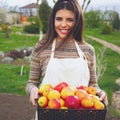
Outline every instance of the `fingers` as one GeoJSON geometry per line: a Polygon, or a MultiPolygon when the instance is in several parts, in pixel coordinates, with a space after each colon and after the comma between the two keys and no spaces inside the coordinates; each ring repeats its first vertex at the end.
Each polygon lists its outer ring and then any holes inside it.
{"type": "Polygon", "coordinates": [[[108,105],[108,100],[106,92],[102,91],[101,91],[99,95],[100,97],[100,101],[103,101],[107,107],[108,105]]]}
{"type": "Polygon", "coordinates": [[[31,89],[30,97],[30,101],[33,106],[35,106],[36,105],[36,101],[38,97],[38,89],[39,88],[35,87],[31,89]]]}

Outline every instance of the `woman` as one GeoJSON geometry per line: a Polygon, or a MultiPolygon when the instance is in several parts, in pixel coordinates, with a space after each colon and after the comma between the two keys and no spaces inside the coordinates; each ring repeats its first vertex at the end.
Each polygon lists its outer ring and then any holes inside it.
{"type": "Polygon", "coordinates": [[[27,83],[26,89],[30,96],[30,101],[34,106],[35,104],[35,100],[37,99],[38,95],[38,89],[39,85],[47,83],[51,83],[53,86],[63,81],[65,81],[70,85],[74,87],[80,86],[81,85],[88,86],[92,86],[96,88],[97,88],[97,92],[100,97],[101,101],[103,101],[107,106],[108,102],[106,93],[99,88],[98,85],[96,78],[96,72],[95,57],[94,48],[89,44],[85,42],[83,38],[83,34],[84,20],[82,10],[77,0],[58,0],[53,8],[50,18],[50,23],[48,27],[48,31],[45,37],[42,41],[38,42],[35,46],[35,48],[32,54],[31,64],[30,69],[30,77],[27,83]]]}

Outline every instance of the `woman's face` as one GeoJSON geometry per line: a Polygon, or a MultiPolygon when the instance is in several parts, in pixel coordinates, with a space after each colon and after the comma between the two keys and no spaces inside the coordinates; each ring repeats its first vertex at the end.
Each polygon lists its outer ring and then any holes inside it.
{"type": "Polygon", "coordinates": [[[75,16],[73,12],[69,10],[63,9],[58,11],[57,12],[55,18],[55,30],[58,36],[56,37],[59,39],[64,39],[68,34],[74,26],[75,24],[75,16]]]}

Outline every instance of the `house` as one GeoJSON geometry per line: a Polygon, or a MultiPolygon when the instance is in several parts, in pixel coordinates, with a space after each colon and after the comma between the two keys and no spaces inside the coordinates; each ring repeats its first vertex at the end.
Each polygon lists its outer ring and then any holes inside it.
{"type": "Polygon", "coordinates": [[[36,5],[36,3],[33,3],[26,5],[20,8],[20,10],[21,16],[25,16],[28,17],[32,16],[36,16],[37,12],[36,5]]]}
{"type": "Polygon", "coordinates": [[[6,15],[6,22],[10,24],[16,24],[20,23],[20,14],[17,12],[10,12],[12,13],[8,12],[6,15]]]}

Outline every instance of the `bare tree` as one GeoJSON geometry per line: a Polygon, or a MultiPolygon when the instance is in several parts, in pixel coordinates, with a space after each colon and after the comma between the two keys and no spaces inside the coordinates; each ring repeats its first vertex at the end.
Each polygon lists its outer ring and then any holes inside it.
{"type": "Polygon", "coordinates": [[[91,0],[84,0],[82,6],[83,11],[86,12],[86,11],[88,7],[91,2],[91,0]]]}
{"type": "Polygon", "coordinates": [[[6,19],[6,11],[2,8],[0,6],[0,24],[4,23],[6,19]]]}
{"type": "MultiPolygon", "coordinates": [[[[91,0],[83,0],[82,7],[82,8],[85,13],[88,7],[91,2],[91,0]]],[[[53,4],[54,3],[58,0],[53,0],[53,4]]]]}
{"type": "Polygon", "coordinates": [[[43,37],[43,33],[42,26],[43,28],[42,21],[39,16],[39,0],[37,0],[36,6],[37,12],[37,18],[39,22],[40,27],[39,25],[40,29],[40,33],[39,36],[40,34],[39,39],[40,41],[43,37]]]}
{"type": "Polygon", "coordinates": [[[96,55],[96,68],[97,76],[97,80],[99,80],[103,75],[107,67],[107,63],[105,57],[104,59],[104,54],[106,50],[106,48],[104,47],[100,49],[99,49],[98,53],[96,55]]]}

